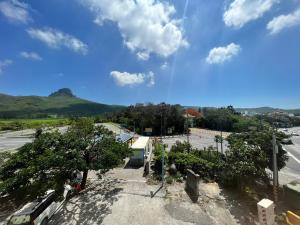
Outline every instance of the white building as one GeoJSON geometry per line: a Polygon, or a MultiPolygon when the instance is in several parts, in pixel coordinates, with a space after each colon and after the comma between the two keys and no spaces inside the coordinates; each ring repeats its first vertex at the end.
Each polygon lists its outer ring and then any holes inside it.
{"type": "Polygon", "coordinates": [[[129,161],[130,165],[137,166],[144,166],[145,160],[145,159],[152,151],[152,145],[149,137],[140,136],[132,145],[131,148],[133,151],[133,155],[131,156],[129,161]]]}

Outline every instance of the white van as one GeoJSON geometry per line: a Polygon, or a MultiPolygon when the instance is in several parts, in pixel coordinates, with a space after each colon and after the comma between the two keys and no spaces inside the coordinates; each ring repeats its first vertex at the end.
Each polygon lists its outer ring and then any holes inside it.
{"type": "Polygon", "coordinates": [[[55,191],[53,190],[48,190],[46,194],[42,197],[41,197],[30,203],[28,203],[22,208],[13,214],[10,218],[7,225],[47,225],[49,220],[62,205],[71,189],[71,185],[65,185],[65,187],[63,195],[63,200],[59,202],[55,201],[55,191]]]}

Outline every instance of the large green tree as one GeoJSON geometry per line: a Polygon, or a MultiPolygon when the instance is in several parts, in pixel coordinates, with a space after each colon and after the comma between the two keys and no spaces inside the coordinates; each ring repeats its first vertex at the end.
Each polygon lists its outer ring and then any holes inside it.
{"type": "MultiPolygon", "coordinates": [[[[258,147],[266,156],[267,163],[266,168],[273,170],[273,165],[272,161],[273,157],[273,152],[272,137],[273,131],[271,130],[264,130],[260,131],[255,131],[233,134],[232,134],[227,137],[228,143],[229,141],[230,149],[238,143],[244,143],[245,145],[254,146],[258,147]]],[[[283,168],[286,164],[286,161],[289,159],[285,150],[283,150],[281,143],[283,139],[287,138],[287,136],[283,133],[274,131],[275,133],[276,138],[278,146],[277,162],[278,168],[279,170],[283,168]]]]}
{"type": "Polygon", "coordinates": [[[124,158],[130,154],[130,151],[127,144],[116,141],[114,134],[102,126],[95,126],[91,120],[87,119],[79,119],[72,124],[64,134],[57,131],[48,131],[38,132],[33,142],[25,145],[19,149],[16,153],[12,154],[4,163],[0,171],[0,194],[9,193],[20,192],[35,196],[44,192],[49,188],[53,188],[61,191],[66,180],[71,178],[73,172],[78,170],[83,173],[83,178],[80,187],[85,188],[87,178],[89,169],[106,171],[121,164],[124,158]]]}

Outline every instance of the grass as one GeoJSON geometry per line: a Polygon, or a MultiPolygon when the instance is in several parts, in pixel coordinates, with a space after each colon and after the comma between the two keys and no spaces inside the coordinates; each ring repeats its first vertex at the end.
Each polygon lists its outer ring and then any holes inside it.
{"type": "Polygon", "coordinates": [[[46,118],[44,119],[0,119],[0,129],[1,131],[6,130],[18,130],[31,128],[48,127],[53,127],[62,126],[70,124],[70,120],[65,118],[46,118]]]}

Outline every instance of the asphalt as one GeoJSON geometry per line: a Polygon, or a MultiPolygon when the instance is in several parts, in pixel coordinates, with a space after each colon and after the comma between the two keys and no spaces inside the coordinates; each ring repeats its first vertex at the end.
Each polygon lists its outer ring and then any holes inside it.
{"type": "MultiPolygon", "coordinates": [[[[279,173],[279,182],[280,184],[284,184],[296,179],[300,179],[300,136],[293,136],[292,135],[291,139],[293,143],[292,145],[285,145],[283,146],[286,151],[287,151],[289,159],[288,160],[286,164],[286,167],[282,169],[279,173]]],[[[300,127],[296,127],[292,128],[288,128],[287,134],[290,134],[294,132],[299,134],[300,135],[300,127]]]]}
{"type": "MultiPolygon", "coordinates": [[[[0,132],[0,152],[7,151],[14,151],[19,148],[23,146],[24,144],[32,142],[35,131],[35,129],[24,129],[26,130],[14,131],[10,131],[0,132]]],[[[118,125],[111,123],[102,123],[96,125],[102,125],[106,127],[108,129],[117,134],[118,134],[123,131],[122,130],[118,125]]],[[[61,132],[65,132],[67,130],[68,126],[62,126],[64,127],[60,127],[56,128],[61,132]]]]}

